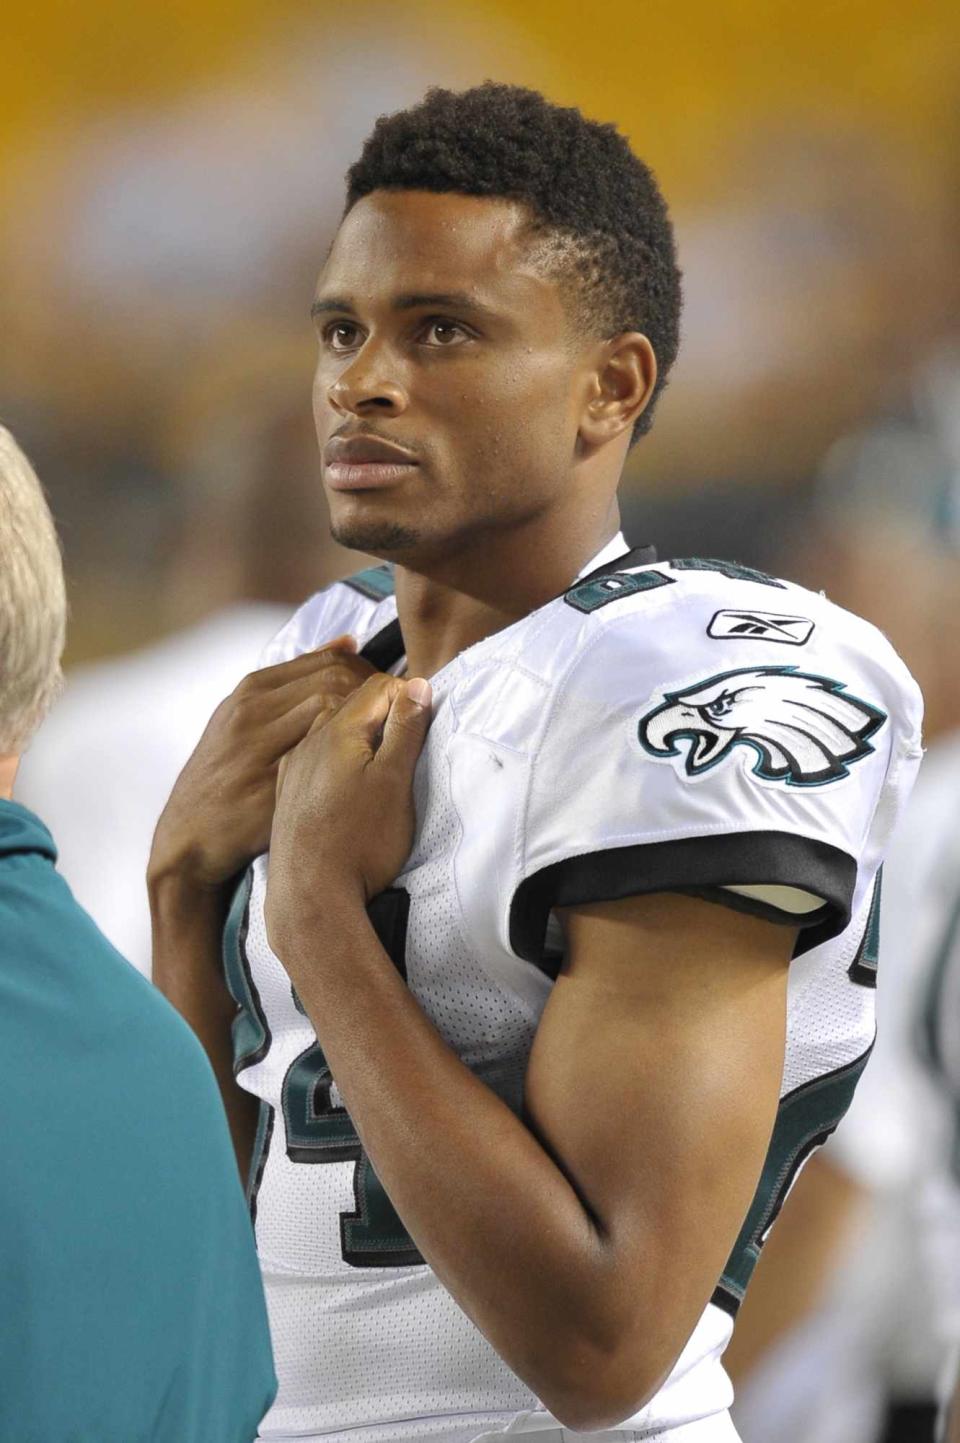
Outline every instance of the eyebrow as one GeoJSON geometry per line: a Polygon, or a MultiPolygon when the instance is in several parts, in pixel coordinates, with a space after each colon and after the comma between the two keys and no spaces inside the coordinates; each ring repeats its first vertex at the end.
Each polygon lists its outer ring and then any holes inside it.
{"type": "MultiPolygon", "coordinates": [[[[496,315],[495,311],[463,292],[422,292],[401,294],[393,298],[391,305],[395,311],[403,311],[432,306],[438,306],[472,313],[478,316],[493,319],[496,315]]],[[[331,312],[357,314],[354,305],[347,297],[319,297],[312,302],[311,317],[331,312]]]]}

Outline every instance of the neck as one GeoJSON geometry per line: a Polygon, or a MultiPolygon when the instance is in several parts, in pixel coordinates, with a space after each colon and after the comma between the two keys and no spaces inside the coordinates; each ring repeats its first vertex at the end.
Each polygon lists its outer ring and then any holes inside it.
{"type": "Polygon", "coordinates": [[[567,530],[561,535],[546,535],[536,522],[475,537],[435,560],[397,565],[395,574],[398,614],[404,637],[408,676],[432,676],[465,649],[526,616],[564,592],[587,563],[619,530],[619,515],[615,501],[595,525],[567,530]]]}
{"type": "Polygon", "coordinates": [[[12,800],[13,786],[19,761],[19,757],[15,755],[0,755],[0,799],[12,800]]]}

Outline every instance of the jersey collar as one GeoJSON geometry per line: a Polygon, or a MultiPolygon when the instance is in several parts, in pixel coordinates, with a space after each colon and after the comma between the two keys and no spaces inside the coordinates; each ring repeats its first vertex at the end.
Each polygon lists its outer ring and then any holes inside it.
{"type": "Polygon", "coordinates": [[[656,547],[649,545],[631,548],[626,541],[622,532],[618,532],[578,574],[576,581],[592,580],[627,568],[654,563],[657,559],[656,547]]]}
{"type": "Polygon", "coordinates": [[[587,578],[597,569],[623,557],[630,549],[622,532],[618,531],[584,566],[577,574],[576,581],[580,581],[587,578]]]}
{"type": "MultiPolygon", "coordinates": [[[[573,580],[578,582],[610,574],[626,567],[635,567],[657,561],[656,549],[652,546],[630,548],[622,532],[618,532],[586,565],[573,580]]],[[[395,618],[373,636],[361,650],[360,655],[379,670],[387,671],[399,661],[405,652],[399,620],[395,618]]]]}

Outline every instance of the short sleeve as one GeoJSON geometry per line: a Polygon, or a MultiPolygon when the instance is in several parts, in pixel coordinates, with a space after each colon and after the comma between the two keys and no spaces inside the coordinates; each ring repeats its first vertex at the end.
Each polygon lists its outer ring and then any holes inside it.
{"type": "Polygon", "coordinates": [[[896,808],[890,793],[901,773],[908,788],[919,747],[919,696],[907,672],[880,634],[851,616],[838,637],[828,620],[812,628],[818,639],[785,660],[779,644],[715,641],[702,618],[711,614],[700,599],[676,605],[669,593],[660,606],[621,607],[621,616],[588,636],[551,700],[531,769],[520,849],[520,875],[510,903],[509,931],[512,950],[528,960],[539,960],[551,908],[663,891],[694,894],[802,928],[809,947],[841,932],[849,920],[859,867],[875,868],[896,808]],[[868,632],[872,644],[864,648],[855,628],[868,632]]]}

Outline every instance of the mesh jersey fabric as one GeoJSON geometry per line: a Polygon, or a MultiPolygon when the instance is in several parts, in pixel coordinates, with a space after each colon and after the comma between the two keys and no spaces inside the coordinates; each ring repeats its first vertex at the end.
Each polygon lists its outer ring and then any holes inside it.
{"type": "MultiPolygon", "coordinates": [[[[518,1110],[526,1057],[558,967],[551,908],[658,889],[687,891],[805,925],[791,971],[781,1116],[758,1193],[726,1271],[665,1385],[623,1428],[649,1438],[698,1427],[704,1440],[729,1436],[730,1387],[720,1361],[743,1288],[781,1199],[809,1152],[837,1124],[873,1042],[875,876],[919,756],[920,697],[905,668],[876,629],[801,588],[706,561],[628,565],[599,584],[590,581],[463,653],[433,678],[435,716],[414,780],[417,827],[413,851],[396,885],[408,905],[405,944],[396,960],[424,1011],[462,1060],[518,1110]],[[798,706],[815,710],[809,738],[788,757],[784,729],[798,706]],[[716,617],[755,607],[757,635],[732,634],[716,617]],[[733,740],[725,719],[751,702],[754,732],[733,740]],[[700,728],[665,727],[689,696],[700,728]],[[806,623],[799,630],[763,621],[775,608],[806,623]]],[[[423,1265],[362,1152],[344,1153],[348,1126],[309,1023],[266,940],[262,910],[269,858],[260,857],[238,893],[226,942],[235,982],[258,1042],[238,1058],[240,1084],[262,1099],[264,1128],[250,1186],[281,1388],[260,1433],[266,1441],[295,1436],[370,1443],[418,1439],[425,1419],[456,1419],[466,1438],[480,1437],[498,1415],[500,1431],[523,1431],[552,1420],[423,1265]]],[[[350,630],[363,645],[388,633],[397,613],[383,572],[367,583],[334,586],[305,604],[268,650],[263,663],[274,664],[350,630]]]]}

